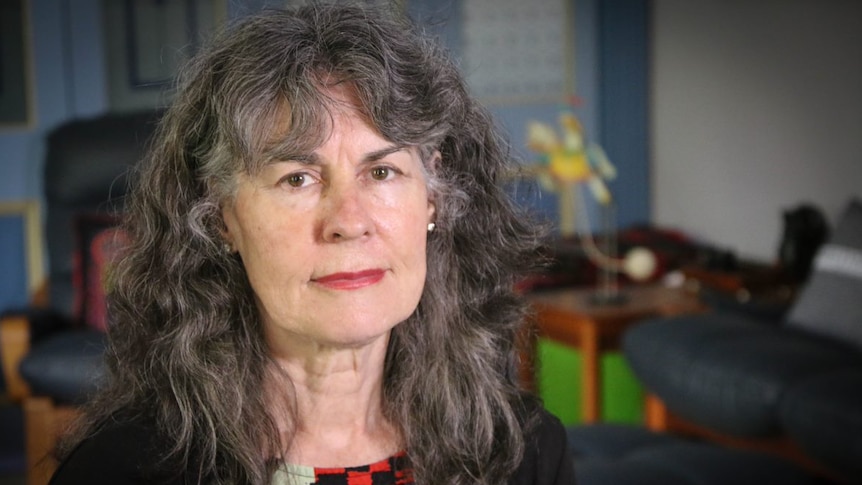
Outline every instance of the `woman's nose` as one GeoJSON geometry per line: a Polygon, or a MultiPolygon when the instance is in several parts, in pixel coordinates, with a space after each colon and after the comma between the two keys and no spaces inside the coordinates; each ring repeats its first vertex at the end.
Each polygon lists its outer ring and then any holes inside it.
{"type": "Polygon", "coordinates": [[[324,196],[322,212],[322,236],[325,241],[334,242],[354,239],[369,235],[373,230],[372,216],[363,198],[360,187],[347,184],[339,184],[330,186],[324,196]]]}

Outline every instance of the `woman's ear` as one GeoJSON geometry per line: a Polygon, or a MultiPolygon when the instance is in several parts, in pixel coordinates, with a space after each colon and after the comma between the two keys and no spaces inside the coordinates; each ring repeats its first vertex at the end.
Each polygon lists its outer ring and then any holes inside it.
{"type": "Polygon", "coordinates": [[[218,227],[219,234],[223,242],[223,247],[225,252],[232,253],[236,252],[237,250],[234,240],[229,227],[235,222],[232,207],[223,202],[220,209],[221,217],[221,223],[219,229],[218,227]]]}
{"type": "Polygon", "coordinates": [[[427,170],[431,173],[437,173],[440,168],[442,161],[442,156],[440,150],[435,150],[431,156],[428,165],[427,170]]]}
{"type": "Polygon", "coordinates": [[[436,206],[432,199],[430,198],[429,197],[428,208],[428,222],[429,224],[436,223],[436,206]]]}
{"type": "MultiPolygon", "coordinates": [[[[428,223],[436,223],[436,192],[433,190],[428,190],[428,223]]],[[[427,170],[429,174],[437,174],[442,161],[442,156],[439,150],[436,150],[429,159],[427,170]]]]}

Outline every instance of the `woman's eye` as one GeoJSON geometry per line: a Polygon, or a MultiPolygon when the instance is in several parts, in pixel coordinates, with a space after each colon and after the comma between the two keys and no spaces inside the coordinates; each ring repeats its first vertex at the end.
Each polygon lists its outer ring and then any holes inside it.
{"type": "Polygon", "coordinates": [[[289,185],[289,186],[298,188],[309,184],[313,181],[312,177],[305,173],[293,173],[284,177],[281,182],[289,185]]]}
{"type": "Polygon", "coordinates": [[[388,167],[382,166],[380,167],[376,167],[371,170],[371,176],[376,180],[385,180],[390,177],[391,169],[388,167]]]}

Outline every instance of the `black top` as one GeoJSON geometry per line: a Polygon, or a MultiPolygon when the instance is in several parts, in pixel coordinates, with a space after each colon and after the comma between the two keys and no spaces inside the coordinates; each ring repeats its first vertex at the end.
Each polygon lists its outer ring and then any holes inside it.
{"type": "MultiPolygon", "coordinates": [[[[181,485],[198,483],[197,473],[190,468],[178,475],[158,471],[158,459],[165,451],[156,438],[153,426],[147,426],[138,421],[125,421],[112,423],[104,427],[92,437],[83,442],[61,463],[51,480],[50,485],[108,484],[115,485],[148,484],[181,485]]],[[[515,474],[509,481],[509,485],[574,485],[574,474],[571,455],[567,448],[566,434],[559,420],[542,409],[538,424],[528,437],[524,458],[515,474]]]]}
{"type": "Polygon", "coordinates": [[[540,420],[535,429],[528,435],[524,457],[515,474],[509,481],[509,485],[574,485],[575,481],[572,455],[568,448],[567,436],[561,422],[542,408],[539,414],[540,420]]]}

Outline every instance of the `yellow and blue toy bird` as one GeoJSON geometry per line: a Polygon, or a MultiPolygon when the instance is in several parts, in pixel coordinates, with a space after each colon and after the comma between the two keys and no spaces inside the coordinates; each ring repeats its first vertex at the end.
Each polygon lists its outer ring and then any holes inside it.
{"type": "Polygon", "coordinates": [[[616,170],[601,147],[595,144],[585,144],[582,125],[571,112],[563,111],[559,118],[560,133],[546,123],[530,120],[527,125],[527,147],[539,154],[543,166],[537,172],[539,181],[545,189],[558,194],[561,198],[561,231],[565,234],[571,234],[575,231],[573,208],[575,201],[573,192],[576,192],[581,184],[586,184],[596,201],[603,205],[609,205],[613,199],[605,183],[606,180],[613,180],[616,176],[616,170]]]}
{"type": "MultiPolygon", "coordinates": [[[[657,260],[652,252],[644,248],[632,248],[623,259],[616,258],[616,247],[604,252],[597,247],[593,239],[580,187],[585,184],[598,204],[605,208],[611,208],[612,196],[605,182],[616,178],[617,172],[602,148],[595,144],[585,143],[582,125],[570,111],[563,111],[559,118],[560,133],[546,123],[531,121],[527,123],[527,147],[539,154],[541,164],[535,172],[540,183],[546,190],[556,193],[559,199],[560,232],[564,237],[579,233],[583,248],[588,256],[597,266],[610,273],[624,272],[634,280],[644,280],[653,274],[657,260]],[[576,213],[579,206],[584,226],[578,231],[576,213]]],[[[615,228],[605,227],[606,236],[615,228]]]]}

